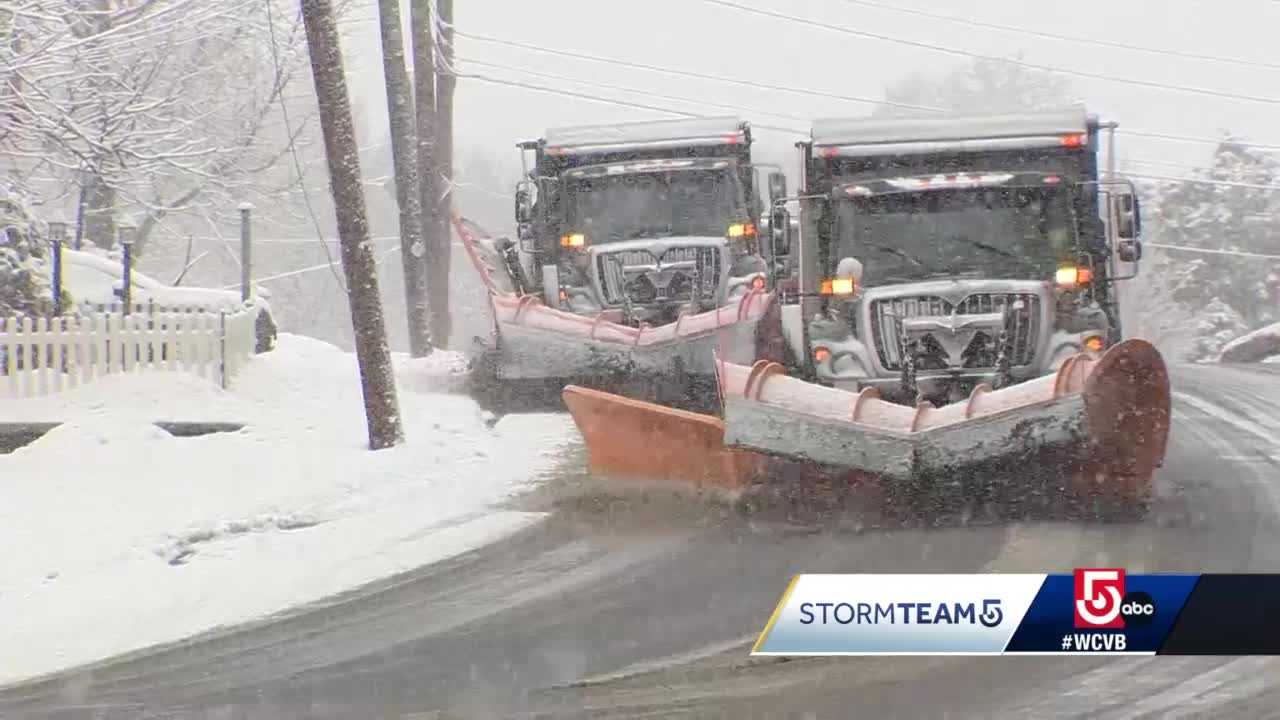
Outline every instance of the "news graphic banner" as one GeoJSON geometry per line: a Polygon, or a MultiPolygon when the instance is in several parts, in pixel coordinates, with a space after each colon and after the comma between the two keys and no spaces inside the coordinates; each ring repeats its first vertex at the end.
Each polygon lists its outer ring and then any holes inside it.
{"type": "Polygon", "coordinates": [[[1086,568],[1070,574],[805,574],[794,576],[753,648],[752,655],[1000,655],[1005,654],[1280,655],[1280,575],[1174,574],[1128,574],[1121,568],[1086,568]]]}

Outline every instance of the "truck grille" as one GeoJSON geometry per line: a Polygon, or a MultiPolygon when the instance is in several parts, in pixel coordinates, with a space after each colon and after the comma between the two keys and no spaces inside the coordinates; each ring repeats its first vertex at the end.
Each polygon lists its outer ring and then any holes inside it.
{"type": "Polygon", "coordinates": [[[968,296],[957,306],[942,297],[928,296],[876,300],[870,305],[871,333],[881,364],[887,369],[898,370],[902,368],[899,319],[923,316],[969,315],[1000,312],[1005,305],[1021,300],[1024,308],[1014,314],[1010,331],[1012,338],[1011,366],[1016,367],[1029,365],[1034,362],[1040,322],[1040,297],[1033,293],[977,293],[968,296]]]}
{"type": "Polygon", "coordinates": [[[712,300],[716,298],[722,278],[722,260],[720,247],[673,247],[658,255],[646,250],[626,250],[598,253],[596,260],[596,267],[605,303],[612,306],[621,305],[626,300],[636,304],[647,304],[657,302],[686,302],[693,299],[712,300]]]}

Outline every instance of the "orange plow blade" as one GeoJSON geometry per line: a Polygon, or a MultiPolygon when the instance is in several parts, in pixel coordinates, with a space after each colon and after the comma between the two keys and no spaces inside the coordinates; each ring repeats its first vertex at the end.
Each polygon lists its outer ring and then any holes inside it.
{"type": "Polygon", "coordinates": [[[587,445],[590,469],[593,474],[625,480],[634,480],[735,493],[764,472],[768,457],[752,451],[727,447],[724,443],[724,424],[719,418],[690,412],[573,385],[563,390],[563,398],[587,445]]]}

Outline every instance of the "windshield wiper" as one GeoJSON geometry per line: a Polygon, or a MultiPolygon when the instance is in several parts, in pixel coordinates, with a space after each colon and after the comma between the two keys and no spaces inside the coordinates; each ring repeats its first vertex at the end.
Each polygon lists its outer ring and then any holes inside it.
{"type": "Polygon", "coordinates": [[[867,243],[868,247],[884,252],[896,255],[903,258],[924,269],[931,272],[939,272],[918,258],[900,249],[891,246],[867,243]]]}
{"type": "Polygon", "coordinates": [[[982,242],[963,237],[954,237],[953,240],[963,243],[1007,257],[1014,259],[1023,260],[1021,256],[1002,248],[982,242]]]}

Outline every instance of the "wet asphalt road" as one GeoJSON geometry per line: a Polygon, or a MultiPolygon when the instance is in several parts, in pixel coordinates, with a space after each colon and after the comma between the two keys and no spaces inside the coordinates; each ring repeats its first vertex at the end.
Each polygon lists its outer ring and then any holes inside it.
{"type": "Polygon", "coordinates": [[[638,505],[635,499],[554,512],[546,522],[496,544],[277,619],[0,690],[0,718],[173,718],[734,717],[1090,717],[1280,717],[1280,658],[888,658],[750,659],[747,649],[795,572],[954,571],[1069,572],[1074,566],[1119,565],[1131,571],[1280,572],[1280,367],[1176,367],[1173,436],[1151,515],[1137,524],[1023,520],[929,529],[895,527],[809,532],[771,520],[753,522],[715,509],[638,505]]]}

